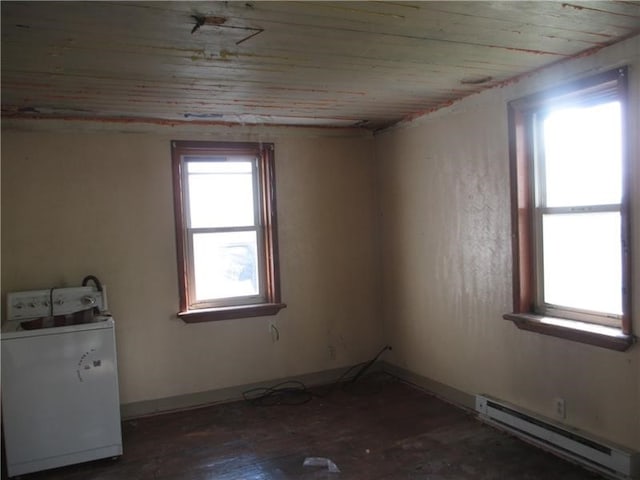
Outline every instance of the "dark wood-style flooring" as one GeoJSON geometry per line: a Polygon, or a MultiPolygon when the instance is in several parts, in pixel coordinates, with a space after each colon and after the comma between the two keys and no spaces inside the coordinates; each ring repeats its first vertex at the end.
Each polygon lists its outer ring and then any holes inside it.
{"type": "Polygon", "coordinates": [[[580,480],[601,478],[592,473],[480,423],[470,414],[392,377],[379,377],[375,380],[366,379],[350,391],[340,388],[318,390],[324,397],[315,397],[301,405],[256,406],[246,402],[229,403],[126,421],[123,425],[124,456],[116,460],[108,459],[21,476],[23,480],[112,480],[116,479],[255,480],[307,479],[358,480],[404,479],[419,480],[541,480],[580,480]],[[341,473],[329,473],[326,468],[302,466],[305,457],[326,457],[335,462],[341,473]]]}

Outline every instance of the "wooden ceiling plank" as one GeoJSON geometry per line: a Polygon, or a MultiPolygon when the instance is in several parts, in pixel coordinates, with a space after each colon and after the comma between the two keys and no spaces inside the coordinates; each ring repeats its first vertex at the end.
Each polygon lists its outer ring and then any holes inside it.
{"type": "MultiPolygon", "coordinates": [[[[248,99],[268,105],[283,103],[285,93],[287,104],[324,105],[330,102],[338,104],[352,103],[357,105],[360,101],[359,96],[349,95],[336,95],[310,98],[302,95],[294,96],[285,91],[278,94],[265,94],[261,92],[257,94],[256,91],[231,91],[227,90],[219,91],[214,90],[200,96],[191,94],[187,97],[183,98],[177,95],[172,95],[167,92],[156,92],[150,93],[114,88],[104,90],[98,97],[91,91],[80,89],[57,89],[53,91],[57,96],[71,99],[75,98],[79,100],[98,102],[123,100],[126,104],[129,98],[143,101],[151,101],[160,100],[175,103],[179,99],[181,105],[206,105],[213,101],[224,101],[230,103],[241,103],[248,99]],[[232,102],[230,102],[228,97],[232,97],[232,102]]],[[[367,95],[376,98],[375,108],[379,109],[398,108],[404,107],[409,108],[422,98],[420,95],[416,94],[416,89],[408,89],[400,99],[395,92],[388,102],[385,98],[391,96],[388,90],[373,91],[367,95]]],[[[442,91],[450,96],[452,91],[458,96],[465,89],[453,89],[442,86],[432,92],[442,91]]],[[[50,89],[43,85],[38,85],[43,91],[41,98],[50,98],[49,93],[50,89]]],[[[16,100],[10,97],[4,100],[6,104],[16,100]]],[[[33,87],[29,84],[26,88],[33,87]]],[[[20,91],[19,87],[16,91],[20,91]]]]}
{"type": "Polygon", "coordinates": [[[229,118],[292,122],[357,122],[366,118],[370,125],[389,124],[416,111],[426,111],[551,62],[612,41],[638,28],[638,2],[586,2],[561,4],[557,2],[429,2],[401,3],[359,2],[85,2],[81,3],[3,2],[2,7],[2,47],[3,115],[45,115],[131,119],[139,117],[182,120],[187,116],[226,114],[229,118]],[[195,20],[191,15],[214,15],[227,19],[220,27],[205,25],[191,34],[195,20]],[[485,85],[462,85],[460,81],[471,74],[492,77],[485,85]]]}
{"type": "MultiPolygon", "coordinates": [[[[596,42],[604,32],[586,32],[575,27],[580,24],[580,14],[563,12],[560,2],[417,2],[418,8],[406,19],[401,22],[386,21],[382,24],[375,24],[374,20],[367,21],[362,28],[365,32],[373,30],[373,24],[377,32],[398,33],[409,31],[448,31],[450,23],[459,24],[468,31],[476,32],[482,36],[494,31],[512,31],[514,25],[518,30],[530,28],[533,33],[565,35],[572,39],[576,34],[594,34],[596,42]],[[523,7],[528,7],[526,17],[521,14],[523,7]],[[450,3],[454,3],[456,7],[450,8],[450,3]]],[[[261,2],[259,16],[256,10],[244,13],[244,18],[265,22],[269,20],[269,13],[275,12],[274,21],[286,14],[287,19],[295,19],[297,13],[288,2],[261,2]]],[[[355,20],[357,24],[349,24],[344,17],[315,19],[314,15],[297,15],[300,23],[308,27],[317,26],[326,26],[328,19],[334,31],[342,28],[358,31],[358,25],[362,19],[355,20]]],[[[625,32],[611,31],[612,36],[616,36],[637,28],[637,23],[632,16],[626,18],[618,28],[625,32]]],[[[603,27],[612,28],[605,15],[593,15],[589,24],[598,25],[600,31],[603,27]]]]}
{"type": "MultiPolygon", "coordinates": [[[[131,39],[148,40],[152,38],[166,42],[169,38],[173,43],[177,39],[187,42],[199,42],[198,46],[186,45],[182,48],[190,48],[197,51],[203,48],[202,43],[206,43],[205,36],[213,36],[217,38],[229,36],[233,33],[238,34],[236,40],[245,34],[232,29],[223,30],[225,26],[212,28],[194,35],[187,35],[188,24],[184,26],[184,30],[181,35],[173,31],[167,31],[166,25],[162,28],[143,19],[135,23],[136,28],[131,27],[132,23],[128,16],[122,15],[112,15],[113,19],[110,24],[96,24],[94,20],[85,25],[76,20],[72,25],[63,24],[53,21],[47,22],[43,28],[58,28],[61,35],[68,37],[70,31],[77,30],[81,36],[83,31],[86,35],[92,34],[103,39],[105,34],[116,36],[126,36],[131,39]],[[121,26],[122,32],[118,27],[117,19],[124,16],[125,23],[121,26]],[[145,25],[149,25],[149,34],[144,34],[145,25]],[[219,35],[222,30],[225,35],[219,35]]],[[[480,25],[459,23],[448,20],[446,27],[446,34],[443,34],[442,24],[436,21],[437,31],[449,41],[471,42],[482,43],[482,35],[489,34],[494,36],[503,34],[501,30],[494,25],[480,25]],[[455,29],[460,30],[465,35],[457,39],[455,29]]],[[[497,42],[495,46],[514,48],[524,48],[537,38],[539,44],[562,37],[557,30],[546,27],[536,27],[535,31],[527,32],[523,31],[528,25],[524,23],[510,24],[510,28],[504,34],[516,38],[517,42],[497,42]]],[[[262,25],[266,30],[286,34],[288,30],[293,35],[304,34],[325,36],[327,28],[332,28],[336,34],[342,33],[355,38],[363,36],[385,36],[385,34],[370,31],[360,32],[341,32],[333,25],[310,25],[306,24],[272,25],[262,25]]],[[[602,37],[597,36],[593,38],[568,37],[563,39],[568,43],[577,42],[584,46],[595,45],[602,41],[602,37]]],[[[429,41],[431,32],[422,25],[418,25],[417,32],[426,32],[422,38],[429,41]]],[[[403,24],[400,36],[404,35],[411,36],[410,31],[415,31],[403,24]]],[[[91,5],[99,5],[94,8],[106,8],[99,2],[91,5]]],[[[444,41],[436,36],[430,39],[434,41],[444,41]]],[[[70,23],[70,16],[65,16],[66,21],[70,23]]],[[[171,48],[170,44],[158,48],[171,48]]],[[[145,14],[149,7],[142,7],[145,14]]],[[[474,22],[478,21],[476,17],[470,17],[474,22]]],[[[539,45],[539,49],[543,50],[545,45],[539,45]]],[[[40,31],[39,27],[31,29],[35,31],[40,31]]],[[[129,4],[123,4],[130,10],[129,4]]]]}
{"type": "MultiPolygon", "coordinates": [[[[361,61],[357,66],[382,65],[386,62],[398,62],[405,66],[413,64],[417,67],[427,64],[434,65],[451,64],[453,58],[460,65],[464,66],[465,62],[480,59],[495,66],[508,65],[511,69],[515,66],[526,68],[535,68],[545,60],[534,54],[524,56],[516,51],[498,52],[480,47],[472,48],[422,49],[419,56],[414,54],[411,58],[411,49],[403,48],[387,50],[388,57],[381,54],[377,57],[353,56],[347,52],[337,55],[331,52],[324,52],[313,57],[307,56],[305,51],[299,53],[305,57],[293,57],[290,51],[271,51],[266,55],[241,53],[219,57],[202,59],[177,55],[149,55],[143,51],[120,50],[112,47],[103,49],[100,55],[96,55],[92,48],[86,49],[78,47],[58,54],[44,53],[37,46],[29,56],[19,46],[10,44],[5,46],[4,59],[9,63],[21,69],[28,68],[27,64],[33,64],[44,70],[62,69],[68,64],[71,69],[75,65],[81,66],[84,71],[95,65],[95,71],[149,68],[157,64],[159,70],[174,67],[189,68],[193,66],[203,67],[231,65],[235,68],[251,68],[256,64],[272,66],[276,65],[300,68],[318,68],[326,66],[352,65],[355,60],[361,61]],[[15,56],[22,58],[11,62],[15,56]]],[[[159,72],[150,70],[148,75],[154,75],[159,72]]]]}

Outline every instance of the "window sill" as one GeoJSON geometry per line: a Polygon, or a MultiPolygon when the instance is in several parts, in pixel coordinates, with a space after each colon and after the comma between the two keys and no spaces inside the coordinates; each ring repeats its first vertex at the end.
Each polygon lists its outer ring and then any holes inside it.
{"type": "Polygon", "coordinates": [[[521,329],[557,337],[619,351],[626,351],[636,340],[634,336],[622,333],[620,329],[571,320],[549,317],[527,313],[509,313],[502,316],[504,319],[513,321],[517,327],[521,329]]]}
{"type": "Polygon", "coordinates": [[[268,303],[264,304],[242,305],[238,306],[190,310],[178,313],[178,317],[186,323],[196,323],[234,319],[239,318],[243,318],[274,315],[287,306],[283,303],[268,303]]]}

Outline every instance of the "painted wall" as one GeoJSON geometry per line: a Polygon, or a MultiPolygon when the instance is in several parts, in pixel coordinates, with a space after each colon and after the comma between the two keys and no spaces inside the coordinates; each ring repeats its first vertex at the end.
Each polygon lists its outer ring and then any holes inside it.
{"type": "Polygon", "coordinates": [[[2,293],[21,290],[78,285],[86,274],[95,274],[108,287],[109,305],[116,321],[122,403],[157,399],[276,379],[355,364],[371,357],[381,346],[381,325],[376,321],[378,308],[374,199],[375,175],[371,137],[355,131],[258,128],[160,129],[133,127],[122,132],[108,124],[3,123],[2,144],[2,293]],[[276,316],[187,325],[177,318],[178,300],[170,150],[170,139],[275,141],[282,298],[289,305],[276,316]],[[281,339],[273,343],[267,321],[276,319],[281,339]],[[336,359],[331,361],[328,346],[336,347],[336,359]]]}
{"type": "Polygon", "coordinates": [[[640,346],[621,353],[516,329],[512,323],[501,319],[512,307],[509,170],[507,124],[507,102],[558,83],[625,64],[630,65],[632,159],[632,184],[633,244],[636,253],[633,266],[634,331],[640,334],[640,140],[640,36],[592,55],[558,65],[510,85],[469,97],[453,106],[392,129],[376,137],[376,153],[379,170],[384,328],[387,341],[393,345],[392,363],[423,376],[471,394],[486,393],[553,418],[553,398],[560,397],[566,399],[566,423],[640,451],[640,346]]]}

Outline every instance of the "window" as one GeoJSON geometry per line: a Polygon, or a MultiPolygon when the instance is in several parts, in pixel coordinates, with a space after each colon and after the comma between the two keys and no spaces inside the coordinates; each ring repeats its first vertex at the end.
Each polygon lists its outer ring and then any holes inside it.
{"type": "Polygon", "coordinates": [[[628,194],[626,168],[626,69],[621,68],[512,102],[509,106],[514,268],[514,312],[504,315],[521,328],[624,351],[635,340],[631,333],[630,306],[628,220],[628,194]]]}
{"type": "Polygon", "coordinates": [[[274,162],[273,144],[200,142],[172,141],[172,150],[175,216],[180,298],[180,316],[186,323],[276,314],[284,305],[280,301],[276,225],[274,162]]]}

